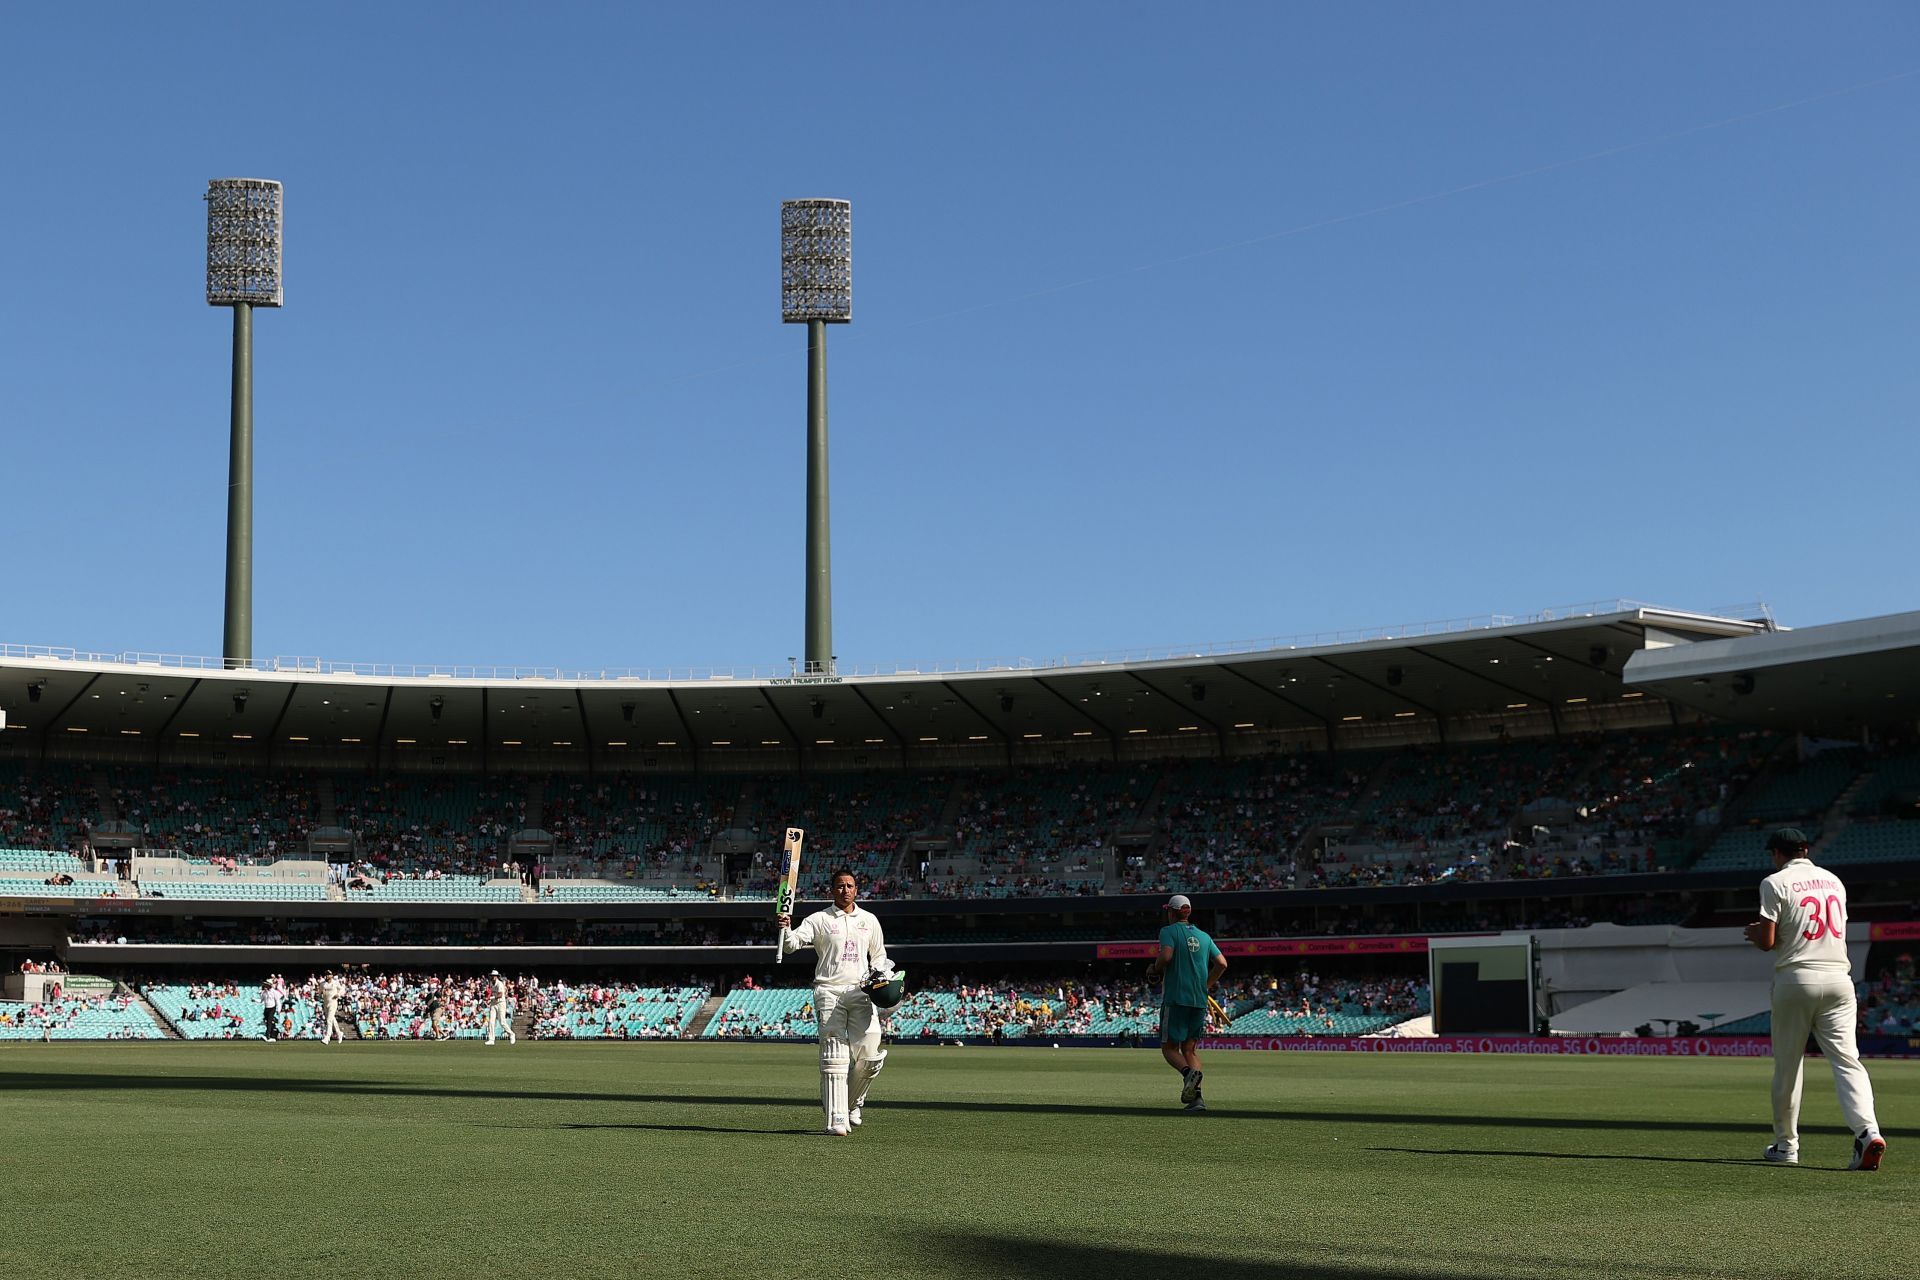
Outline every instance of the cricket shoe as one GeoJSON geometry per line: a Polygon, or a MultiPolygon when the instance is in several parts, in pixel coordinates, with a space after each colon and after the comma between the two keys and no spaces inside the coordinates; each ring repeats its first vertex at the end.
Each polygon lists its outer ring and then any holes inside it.
{"type": "Polygon", "coordinates": [[[1196,1069],[1188,1069],[1183,1076],[1184,1083],[1180,1096],[1180,1101],[1184,1104],[1190,1105],[1199,1099],[1201,1090],[1203,1073],[1196,1069]]]}
{"type": "Polygon", "coordinates": [[[1869,1130],[1856,1137],[1852,1157],[1847,1167],[1851,1171],[1877,1172],[1886,1147],[1884,1139],[1876,1132],[1869,1130]]]}
{"type": "Polygon", "coordinates": [[[1776,1143],[1768,1146],[1763,1153],[1763,1159],[1768,1162],[1779,1164],[1797,1165],[1799,1158],[1797,1151],[1785,1149],[1776,1143]]]}
{"type": "Polygon", "coordinates": [[[825,1131],[828,1136],[851,1136],[851,1127],[845,1117],[836,1117],[833,1122],[829,1123],[825,1131]]]}
{"type": "Polygon", "coordinates": [[[1183,1108],[1184,1112],[1194,1114],[1206,1112],[1208,1108],[1203,1098],[1197,1097],[1183,1108]]]}
{"type": "Polygon", "coordinates": [[[848,1122],[851,1127],[859,1127],[863,1122],[863,1115],[862,1108],[857,1106],[851,1108],[848,1114],[848,1122]]]}

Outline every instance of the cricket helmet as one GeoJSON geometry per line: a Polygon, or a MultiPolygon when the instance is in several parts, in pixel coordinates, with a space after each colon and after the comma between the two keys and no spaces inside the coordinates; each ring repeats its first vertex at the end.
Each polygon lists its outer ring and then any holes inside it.
{"type": "Polygon", "coordinates": [[[906,974],[905,970],[895,969],[890,975],[884,975],[871,971],[862,987],[875,1006],[884,1009],[890,1009],[898,1005],[904,997],[905,992],[906,974]]]}

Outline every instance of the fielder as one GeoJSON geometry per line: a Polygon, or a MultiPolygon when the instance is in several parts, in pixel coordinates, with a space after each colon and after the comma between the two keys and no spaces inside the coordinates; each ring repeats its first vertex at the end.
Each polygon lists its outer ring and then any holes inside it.
{"type": "Polygon", "coordinates": [[[857,880],[852,870],[838,869],[830,878],[833,907],[813,913],[794,929],[789,915],[778,916],[783,955],[811,946],[817,955],[813,994],[821,1065],[821,1096],[827,1135],[845,1136],[862,1123],[862,1111],[873,1079],[883,1067],[887,1054],[881,1047],[882,1021],[875,1008],[897,1004],[905,983],[887,956],[881,924],[872,914],[856,906],[857,880]]]}
{"type": "Polygon", "coordinates": [[[344,1035],[339,1023],[340,1003],[346,992],[346,983],[339,975],[329,972],[320,984],[324,1013],[324,1024],[321,1044],[328,1044],[330,1036],[335,1045],[344,1041],[344,1035]]]}
{"type": "Polygon", "coordinates": [[[485,1020],[486,1046],[495,1044],[497,1030],[504,1030],[511,1046],[518,1041],[512,1029],[508,999],[509,983],[497,970],[491,970],[489,975],[491,990],[490,1001],[485,1020]]]}
{"type": "Polygon", "coordinates": [[[1760,919],[1745,926],[1745,937],[1755,946],[1776,956],[1771,998],[1772,1018],[1774,1140],[1762,1154],[1769,1163],[1798,1164],[1799,1155],[1798,1123],[1804,1070],[1804,1050],[1810,1031],[1832,1068],[1840,1109],[1855,1138],[1848,1170],[1876,1172],[1887,1146],[1877,1124],[1872,1084],[1858,1056],[1856,1037],[1857,1003],[1846,946],[1847,892],[1837,875],[1810,862],[1808,837],[1795,827],[1775,831],[1766,843],[1776,871],[1761,884],[1760,919]]]}
{"type": "Polygon", "coordinates": [[[1166,1062],[1183,1076],[1180,1099],[1186,1111],[1196,1113],[1207,1110],[1202,1093],[1202,1070],[1196,1043],[1204,1031],[1209,1009],[1209,990],[1227,969],[1227,962],[1212,937],[1189,923],[1193,905],[1185,895],[1175,894],[1164,904],[1168,924],[1160,931],[1158,952],[1149,969],[1150,975],[1164,975],[1161,1027],[1162,1052],[1166,1062]]]}

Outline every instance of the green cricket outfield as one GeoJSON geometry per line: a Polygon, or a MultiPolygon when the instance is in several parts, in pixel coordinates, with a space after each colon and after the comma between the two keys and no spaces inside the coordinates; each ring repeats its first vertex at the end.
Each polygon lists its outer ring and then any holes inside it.
{"type": "Polygon", "coordinates": [[[9,1191],[0,1275],[87,1278],[366,1277],[970,1277],[1225,1277],[1820,1277],[1903,1274],[1920,1248],[1920,1062],[1870,1062],[1890,1151],[1878,1175],[1840,1173],[1849,1151],[1825,1065],[1809,1061],[1801,1167],[1767,1166],[1769,1062],[1746,1060],[1557,1059],[1219,1052],[1208,1059],[1206,1116],[1180,1111],[1177,1076],[1151,1051],[898,1047],[877,1083],[865,1126],[848,1139],[821,1136],[816,1054],[806,1045],[612,1044],[43,1044],[0,1044],[9,1191]]]}

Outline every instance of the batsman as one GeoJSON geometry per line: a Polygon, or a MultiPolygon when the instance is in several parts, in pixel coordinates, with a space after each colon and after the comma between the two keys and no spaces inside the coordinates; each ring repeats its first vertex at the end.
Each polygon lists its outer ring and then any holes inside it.
{"type": "MultiPolygon", "coordinates": [[[[837,869],[829,880],[833,904],[792,927],[791,899],[782,894],[778,905],[787,908],[776,917],[781,933],[782,954],[811,947],[816,954],[813,1002],[818,1029],[821,1070],[821,1099],[827,1135],[846,1136],[863,1121],[862,1111],[873,1079],[880,1071],[888,1054],[881,1048],[882,1021],[878,1011],[896,1006],[904,993],[905,977],[887,957],[882,926],[873,915],[857,905],[858,881],[852,870],[837,869]]],[[[795,829],[788,832],[789,852],[796,852],[795,829]]]]}

